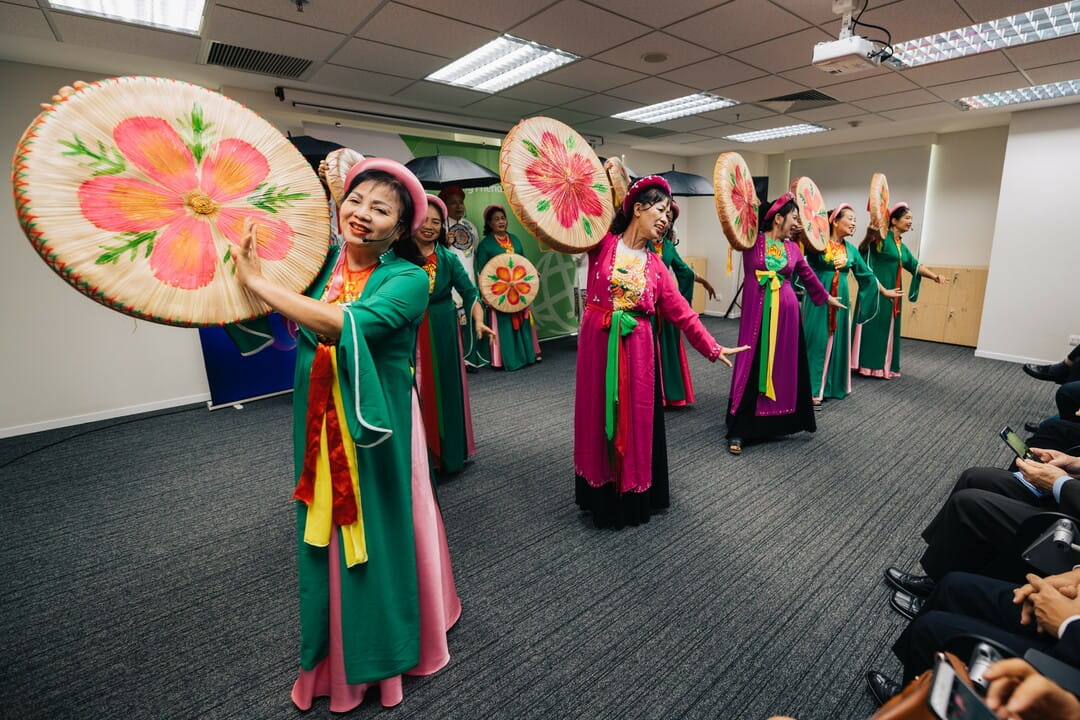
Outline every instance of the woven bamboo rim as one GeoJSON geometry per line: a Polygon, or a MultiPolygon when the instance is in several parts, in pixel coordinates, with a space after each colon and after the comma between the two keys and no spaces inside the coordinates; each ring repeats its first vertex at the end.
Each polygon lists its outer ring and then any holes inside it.
{"type": "Polygon", "coordinates": [[[713,180],[716,209],[723,231],[731,247],[737,250],[751,249],[755,244],[758,232],[758,210],[761,202],[756,195],[751,174],[745,161],[738,152],[726,152],[719,155],[715,164],[713,180]]]}
{"type": "Polygon", "coordinates": [[[28,128],[17,147],[13,163],[13,185],[18,218],[28,238],[47,264],[78,291],[114,310],[154,322],[182,326],[212,326],[253,318],[270,310],[238,284],[231,259],[245,217],[258,222],[262,273],[274,283],[298,292],[306,289],[321,268],[328,246],[328,211],[318,179],[304,158],[281,133],[254,112],[215,92],[174,79],[124,76],[63,89],[28,128]]]}
{"type": "Polygon", "coordinates": [[[620,208],[627,193],[630,185],[630,179],[629,174],[620,158],[616,157],[612,157],[608,159],[606,168],[609,181],[611,185],[611,192],[614,208],[620,208]]]}
{"type": "Polygon", "coordinates": [[[344,183],[349,171],[357,163],[365,158],[362,154],[350,148],[339,148],[329,153],[326,157],[323,176],[332,197],[336,205],[340,206],[344,198],[345,190],[344,183]]]}
{"type": "Polygon", "coordinates": [[[889,232],[889,207],[890,199],[888,183],[884,173],[874,173],[871,178],[867,208],[870,216],[870,225],[878,231],[883,238],[889,232]]]}
{"type": "Polygon", "coordinates": [[[795,198],[807,242],[818,251],[825,251],[830,237],[830,229],[828,217],[828,209],[820,191],[812,179],[806,176],[802,176],[792,181],[790,189],[795,198]]]}

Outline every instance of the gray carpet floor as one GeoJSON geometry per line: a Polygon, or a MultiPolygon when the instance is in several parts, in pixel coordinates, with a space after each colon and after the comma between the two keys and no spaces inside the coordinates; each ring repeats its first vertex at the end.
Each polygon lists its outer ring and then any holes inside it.
{"type": "MultiPolygon", "coordinates": [[[[698,400],[693,408],[666,412],[673,506],[646,525],[617,532],[595,530],[573,503],[572,422],[575,341],[571,338],[544,344],[544,363],[511,374],[489,370],[469,376],[479,457],[464,473],[439,485],[439,495],[465,614],[450,634],[451,664],[435,676],[405,679],[405,704],[384,712],[374,696],[348,717],[447,718],[759,718],[786,713],[802,720],[867,717],[873,710],[861,676],[870,667],[900,676],[889,646],[904,622],[889,610],[880,571],[890,564],[913,569],[922,547],[917,535],[963,467],[1008,461],[997,430],[1052,412],[1052,387],[1024,376],[1017,365],[975,358],[971,349],[905,340],[901,380],[856,380],[852,397],[824,404],[817,432],[751,447],[739,458],[727,455],[722,434],[731,371],[691,356],[698,400]]],[[[325,699],[301,714],[289,702],[298,653],[290,435],[291,398],[287,396],[214,412],[192,407],[0,440],[0,556],[3,569],[0,716],[7,718],[331,718],[325,699]]],[[[723,343],[734,344],[738,322],[707,318],[705,322],[723,343]]]]}

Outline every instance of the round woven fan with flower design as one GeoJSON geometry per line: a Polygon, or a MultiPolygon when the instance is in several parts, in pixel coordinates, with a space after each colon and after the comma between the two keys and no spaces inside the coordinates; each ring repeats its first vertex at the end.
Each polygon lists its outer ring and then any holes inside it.
{"type": "Polygon", "coordinates": [[[870,225],[877,230],[883,238],[889,231],[889,207],[890,199],[887,178],[883,173],[874,173],[871,178],[867,208],[870,215],[870,225]]]}
{"type": "Polygon", "coordinates": [[[607,173],[586,141],[573,129],[554,119],[543,117],[533,117],[521,121],[505,136],[500,153],[500,174],[504,191],[511,209],[522,225],[541,241],[562,252],[579,253],[593,248],[606,233],[613,217],[612,201],[607,173]]]}
{"type": "Polygon", "coordinates": [[[620,208],[630,186],[630,176],[625,166],[620,158],[616,157],[612,157],[607,160],[607,174],[611,187],[611,193],[614,205],[614,208],[620,208]]]}
{"type": "Polygon", "coordinates": [[[500,253],[487,262],[478,275],[480,292],[486,304],[499,312],[514,313],[528,308],[536,297],[539,288],[540,276],[530,261],[523,256],[515,253],[500,253]]]}
{"type": "Polygon", "coordinates": [[[792,181],[790,189],[795,198],[806,237],[811,246],[820,251],[824,251],[830,238],[830,232],[827,209],[822,194],[812,179],[806,176],[802,176],[792,181]]]}
{"type": "Polygon", "coordinates": [[[723,231],[732,248],[739,250],[751,249],[756,242],[758,231],[758,211],[760,203],[755,191],[752,176],[744,160],[738,152],[727,152],[719,155],[714,167],[714,200],[723,231]]]}
{"type": "Polygon", "coordinates": [[[26,235],[48,265],[76,289],[108,307],[150,321],[179,326],[217,326],[262,315],[270,310],[237,283],[232,254],[241,242],[245,221],[255,222],[263,274],[276,283],[298,292],[306,289],[321,268],[328,246],[328,211],[319,181],[306,160],[279,131],[252,111],[214,91],[171,79],[127,76],[64,88],[31,124],[16,149],[13,165],[13,185],[18,217],[26,235]]]}

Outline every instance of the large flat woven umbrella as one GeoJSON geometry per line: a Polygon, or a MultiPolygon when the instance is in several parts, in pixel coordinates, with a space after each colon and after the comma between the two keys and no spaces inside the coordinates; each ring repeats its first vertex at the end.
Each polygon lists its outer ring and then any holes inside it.
{"type": "Polygon", "coordinates": [[[440,189],[447,185],[454,185],[464,188],[488,187],[500,181],[499,175],[485,167],[462,157],[447,155],[433,155],[416,158],[406,163],[406,167],[416,175],[426,189],[440,189]]]}
{"type": "Polygon", "coordinates": [[[669,183],[672,196],[713,196],[714,192],[713,184],[707,179],[699,175],[676,171],[673,166],[672,170],[658,174],[669,183]]]}

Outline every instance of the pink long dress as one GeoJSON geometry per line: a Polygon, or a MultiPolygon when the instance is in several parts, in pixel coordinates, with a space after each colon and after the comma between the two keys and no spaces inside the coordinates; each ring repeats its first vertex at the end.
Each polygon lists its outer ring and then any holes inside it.
{"type": "Polygon", "coordinates": [[[605,429],[606,415],[605,383],[613,305],[611,282],[620,238],[608,233],[590,253],[586,305],[579,336],[576,378],[574,463],[576,474],[594,489],[615,481],[617,494],[645,492],[652,486],[654,410],[656,391],[656,342],[650,317],[660,310],[666,320],[682,330],[692,347],[712,362],[720,355],[721,348],[680,293],[670,273],[655,253],[645,253],[645,286],[631,312],[641,315],[635,328],[621,339],[618,398],[618,413],[624,440],[624,450],[612,453],[605,429]]]}

